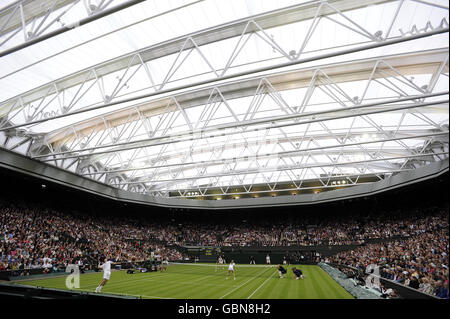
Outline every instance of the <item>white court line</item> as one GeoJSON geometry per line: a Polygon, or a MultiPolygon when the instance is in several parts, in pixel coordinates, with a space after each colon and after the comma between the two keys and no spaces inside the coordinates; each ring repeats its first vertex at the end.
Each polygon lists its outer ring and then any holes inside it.
{"type": "MultiPolygon", "coordinates": [[[[167,272],[163,273],[156,277],[150,277],[144,278],[140,277],[127,280],[123,280],[119,281],[109,282],[106,286],[107,289],[123,285],[125,289],[131,283],[136,283],[157,281],[160,279],[170,278],[171,272],[167,272]]],[[[166,280],[165,283],[175,285],[190,285],[188,284],[203,285],[196,283],[209,279],[209,277],[216,276],[216,274],[212,274],[190,281],[178,281],[166,280]]],[[[33,281],[46,280],[56,278],[66,277],[71,274],[68,273],[59,275],[46,278],[30,278],[18,280],[13,281],[13,283],[19,281],[33,281]]],[[[105,293],[132,296],[141,296],[150,298],[165,299],[175,299],[173,298],[167,298],[155,296],[143,295],[120,293],[109,292],[105,291],[105,293]]],[[[93,287],[97,287],[99,284],[92,284],[81,287],[78,289],[69,289],[75,291],[85,291],[90,292],[94,291],[93,287]]],[[[90,273],[80,274],[80,276],[92,274],[103,274],[103,272],[88,272],[90,273]]],[[[113,270],[113,272],[123,272],[126,270],[113,270]]],[[[213,285],[218,286],[229,287],[228,285],[213,285]]],[[[137,275],[142,275],[145,273],[139,273],[137,275]]],[[[174,274],[180,274],[179,272],[174,274]]]]}
{"type": "MultiPolygon", "coordinates": [[[[128,286],[128,283],[145,282],[158,281],[158,279],[163,278],[170,278],[169,274],[170,275],[175,274],[169,272],[165,272],[156,277],[144,278],[136,278],[129,280],[123,280],[116,282],[108,283],[107,286],[109,288],[113,286],[114,287],[120,285],[124,285],[124,287],[128,286]]],[[[175,284],[176,285],[181,285],[190,284],[208,279],[212,276],[217,276],[215,275],[207,275],[191,281],[179,281],[167,280],[163,283],[175,284]]],[[[84,288],[80,288],[80,290],[92,287],[96,287],[99,285],[97,284],[91,284],[93,285],[89,285],[82,287],[84,288]]],[[[183,273],[174,273],[176,274],[181,274],[183,273]]],[[[138,274],[142,274],[144,273],[140,273],[138,274]]],[[[200,285],[202,284],[198,284],[196,285],[200,285]]],[[[218,285],[213,285],[216,286],[218,285]]]]}
{"type": "MultiPolygon", "coordinates": [[[[128,281],[124,281],[116,282],[112,284],[108,285],[108,288],[114,285],[114,286],[126,283],[139,281],[146,282],[157,280],[159,278],[164,277],[164,275],[169,275],[174,273],[165,273],[158,277],[154,277],[141,279],[135,279],[128,281]]],[[[176,285],[181,285],[192,284],[195,282],[199,282],[208,279],[208,277],[214,276],[216,275],[207,275],[206,277],[202,277],[195,280],[189,281],[169,281],[167,280],[163,283],[167,284],[165,283],[176,285]]],[[[131,294],[121,293],[107,292],[105,293],[112,294],[131,296],[138,296],[151,298],[162,299],[176,299],[178,298],[152,296],[146,295],[141,295],[131,294]]],[[[212,285],[215,286],[221,286],[228,287],[230,286],[222,285],[212,285]]],[[[199,285],[209,285],[207,284],[196,284],[199,285]]],[[[87,287],[91,287],[94,285],[89,285],[91,286],[84,286],[87,287]]]]}
{"type": "MultiPolygon", "coordinates": [[[[177,263],[173,262],[175,263],[171,263],[171,265],[189,265],[194,266],[211,267],[215,267],[217,266],[222,267],[226,267],[229,265],[227,264],[221,264],[215,265],[217,264],[199,263],[177,263]]],[[[252,265],[244,264],[239,264],[235,265],[238,266],[240,268],[265,268],[269,266],[266,264],[256,264],[252,265]]]]}
{"type": "Polygon", "coordinates": [[[124,296],[128,296],[141,297],[145,297],[159,299],[175,299],[177,298],[165,297],[154,296],[146,295],[138,295],[122,293],[118,294],[119,293],[107,293],[111,295],[124,296]]]}
{"type": "MultiPolygon", "coordinates": [[[[163,273],[157,272],[161,274],[154,277],[146,278],[136,278],[128,280],[122,280],[117,282],[113,282],[108,284],[108,287],[120,285],[126,283],[138,282],[139,281],[146,282],[153,281],[157,280],[162,277],[166,277],[170,275],[175,274],[172,272],[165,272],[163,273]]],[[[93,285],[89,285],[82,287],[84,288],[79,288],[81,289],[98,286],[98,284],[91,284],[93,285]]],[[[152,272],[146,272],[144,273],[138,273],[133,275],[140,275],[150,273],[152,272]]],[[[176,274],[181,274],[183,273],[174,273],[176,274]]],[[[199,278],[202,279],[207,279],[205,278],[199,278]]],[[[126,270],[122,270],[120,271],[124,271],[126,270]]],[[[99,272],[102,273],[104,272],[99,272]]]]}
{"type": "Polygon", "coordinates": [[[176,299],[178,298],[166,297],[150,296],[146,295],[142,295],[140,296],[145,297],[159,299],[176,299]]]}
{"type": "Polygon", "coordinates": [[[268,280],[272,278],[272,276],[269,276],[254,292],[249,296],[246,298],[249,299],[263,286],[268,280]]]}
{"type": "MultiPolygon", "coordinates": [[[[45,275],[40,277],[30,278],[16,279],[9,281],[13,283],[16,282],[32,281],[47,280],[55,278],[68,277],[71,273],[64,272],[59,275],[45,276],[45,275]]],[[[80,276],[81,276],[93,274],[103,274],[103,271],[90,271],[81,274],[80,272],[80,276]]],[[[119,272],[126,271],[126,269],[116,270],[118,269],[112,269],[111,273],[112,272],[119,272]]],[[[184,263],[170,263],[173,264],[185,265],[184,263]]],[[[197,264],[191,264],[194,265],[199,265],[197,264]]],[[[93,285],[89,285],[88,287],[89,287],[93,285]]]]}
{"type": "MultiPolygon", "coordinates": [[[[108,283],[108,287],[124,284],[122,283],[128,283],[140,281],[153,281],[158,279],[159,278],[164,277],[170,274],[171,273],[165,273],[158,276],[159,277],[143,278],[135,278],[128,280],[115,281],[110,283],[108,283]]],[[[56,278],[66,277],[71,274],[67,273],[66,275],[62,275],[54,276],[46,278],[32,279],[34,278],[28,279],[24,279],[11,281],[12,283],[16,282],[29,281],[33,281],[46,280],[56,278]]],[[[92,285],[87,285],[82,287],[78,289],[74,289],[72,290],[78,291],[82,291],[87,288],[96,287],[99,285],[97,284],[90,284],[92,285]]],[[[90,274],[103,274],[103,272],[94,272],[90,273],[80,274],[80,276],[82,276],[90,274]]],[[[124,271],[126,270],[116,270],[112,272],[119,272],[124,271]]],[[[41,286],[37,285],[35,286],[39,287],[41,286]]],[[[80,282],[81,280],[83,278],[80,278],[80,282]]],[[[143,273],[138,273],[141,274],[145,274],[143,273]]]]}
{"type": "MultiPolygon", "coordinates": [[[[137,278],[130,280],[123,280],[118,282],[114,282],[106,285],[105,286],[109,291],[109,288],[123,285],[125,289],[130,287],[127,287],[129,283],[146,282],[156,281],[159,278],[164,277],[162,276],[158,276],[160,277],[143,278],[137,278]]],[[[74,290],[76,291],[93,291],[95,290],[91,288],[93,287],[97,287],[98,285],[99,284],[95,284],[91,285],[85,286],[84,287],[77,289],[74,290]]],[[[139,296],[134,294],[119,293],[120,294],[134,296],[139,296]]],[[[105,293],[112,294],[119,294],[117,293],[105,291],[105,293]]],[[[152,297],[162,299],[162,297],[148,296],[145,297],[152,297]]],[[[138,295],[141,296],[146,296],[144,295],[138,295]]]]}
{"type": "MultiPolygon", "coordinates": [[[[135,278],[128,280],[115,281],[111,283],[108,284],[108,287],[119,285],[126,283],[131,283],[141,281],[145,281],[145,282],[149,281],[153,281],[159,279],[157,278],[165,277],[170,274],[164,273],[166,274],[162,274],[156,277],[144,278],[135,278]]],[[[87,285],[82,288],[79,289],[81,289],[98,286],[98,284],[93,284],[91,285],[87,285]]],[[[142,274],[146,274],[144,273],[140,273],[137,275],[142,274]]],[[[110,282],[110,280],[107,281],[110,282]]]]}
{"type": "MultiPolygon", "coordinates": [[[[257,276],[253,277],[252,277],[248,280],[239,286],[227,293],[219,298],[219,299],[223,299],[226,296],[230,294],[243,286],[252,280],[254,280],[257,276]]],[[[265,269],[260,273],[257,274],[260,275],[265,272],[269,269],[271,268],[267,268],[265,269]]]]}
{"type": "MultiPolygon", "coordinates": [[[[70,275],[70,273],[65,273],[65,274],[49,276],[47,277],[44,276],[33,278],[15,279],[10,281],[11,282],[16,282],[31,281],[46,280],[56,278],[66,277],[70,275]]],[[[91,274],[95,274],[104,273],[102,272],[87,272],[79,275],[82,276],[91,274]]],[[[118,271],[119,270],[114,270],[114,272],[118,271]]]]}

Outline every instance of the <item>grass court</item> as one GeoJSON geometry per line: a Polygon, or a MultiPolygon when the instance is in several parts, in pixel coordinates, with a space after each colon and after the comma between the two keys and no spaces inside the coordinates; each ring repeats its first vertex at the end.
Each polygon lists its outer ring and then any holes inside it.
{"type": "MultiPolygon", "coordinates": [[[[291,269],[294,265],[287,266],[288,273],[283,278],[279,278],[275,265],[236,265],[236,281],[231,276],[226,280],[226,270],[228,266],[220,267],[210,264],[171,264],[165,272],[154,272],[127,274],[125,270],[113,271],[110,278],[101,293],[134,296],[153,299],[354,299],[351,295],[318,266],[312,265],[301,265],[295,266],[303,271],[304,279],[294,280],[291,269]]],[[[65,284],[66,275],[41,279],[15,281],[21,284],[48,288],[67,289],[65,284]]],[[[93,292],[103,278],[103,272],[81,274],[80,279],[80,288],[75,290],[93,292]]]]}

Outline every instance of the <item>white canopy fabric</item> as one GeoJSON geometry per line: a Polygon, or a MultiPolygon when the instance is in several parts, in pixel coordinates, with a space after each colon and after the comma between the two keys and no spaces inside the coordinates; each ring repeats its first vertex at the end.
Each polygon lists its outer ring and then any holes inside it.
{"type": "MultiPolygon", "coordinates": [[[[302,189],[301,180],[329,180],[330,176],[349,176],[349,185],[356,185],[359,175],[372,174],[381,178],[448,157],[448,3],[444,0],[406,0],[394,1],[360,0],[301,1],[291,0],[270,1],[250,0],[181,0],[159,1],[148,0],[19,50],[0,58],[0,128],[4,145],[29,156],[127,190],[166,196],[175,191],[196,189],[198,198],[204,196],[207,189],[238,185],[293,183],[295,189],[302,189]],[[8,129],[22,132],[8,137],[8,129]]],[[[102,6],[103,1],[69,1],[51,14],[56,16],[67,10],[59,21],[49,26],[47,33],[86,17],[86,5],[102,6]]],[[[22,30],[0,46],[0,52],[21,44],[24,40],[22,30]]],[[[26,25],[25,31],[35,32],[39,23],[49,23],[42,15],[26,25]]],[[[12,7],[16,2],[0,0],[0,8],[12,7]]],[[[0,44],[15,31],[2,35],[0,23],[0,44]]],[[[0,22],[7,17],[6,9],[0,9],[0,22]]],[[[113,0],[108,9],[127,1],[113,0]]],[[[43,0],[41,10],[48,4],[43,0]]]]}

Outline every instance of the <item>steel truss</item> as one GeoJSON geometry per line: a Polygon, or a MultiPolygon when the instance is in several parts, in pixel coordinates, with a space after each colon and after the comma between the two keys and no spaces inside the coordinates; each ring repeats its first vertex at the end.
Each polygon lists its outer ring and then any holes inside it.
{"type": "Polygon", "coordinates": [[[98,19],[107,15],[118,11],[143,1],[131,0],[111,8],[112,0],[43,0],[39,1],[25,0],[19,0],[4,8],[0,12],[0,57],[1,57],[65,32],[98,19]],[[80,7],[85,9],[85,15],[74,17],[72,12],[80,12],[80,7]],[[9,46],[9,48],[4,49],[2,48],[9,46]],[[8,44],[12,42],[13,46],[8,44]]]}
{"type": "MultiPolygon", "coordinates": [[[[321,181],[323,187],[333,188],[331,176],[337,174],[349,179],[343,188],[358,184],[359,176],[370,174],[384,178],[396,173],[448,157],[448,125],[433,122],[429,114],[448,113],[448,91],[434,92],[435,84],[448,73],[448,49],[386,57],[379,59],[368,59],[304,69],[244,80],[184,93],[153,101],[74,125],[64,131],[50,133],[43,145],[46,152],[42,153],[42,147],[31,148],[29,156],[62,167],[70,165],[80,174],[123,189],[165,196],[174,191],[184,198],[187,190],[197,189],[197,197],[213,196],[205,193],[211,189],[220,189],[226,193],[230,185],[242,185],[245,177],[256,181],[262,177],[272,189],[282,182],[288,182],[295,186],[289,189],[305,190],[304,182],[312,178],[321,181]],[[342,89],[346,82],[366,82],[362,92],[369,92],[374,85],[381,85],[386,88],[386,95],[372,99],[364,94],[356,99],[342,89]],[[379,126],[373,116],[384,113],[401,115],[397,122],[388,127],[379,126]],[[323,105],[310,103],[318,91],[329,96],[333,107],[314,112],[323,105]],[[283,91],[299,90],[299,105],[291,105],[282,98],[283,91]],[[406,76],[428,73],[429,84],[419,86],[406,76]],[[331,129],[328,124],[344,118],[351,119],[351,126],[331,129]],[[231,106],[233,101],[247,97],[248,105],[239,113],[231,106]],[[270,99],[272,116],[266,118],[261,110],[264,99],[270,99]],[[218,125],[214,114],[219,109],[229,109],[229,115],[220,118],[223,123],[218,125]],[[187,111],[199,107],[203,110],[196,121],[191,121],[187,111]],[[412,127],[402,127],[406,117],[414,117],[421,121],[412,127]],[[242,150],[242,156],[226,157],[228,150],[242,150]],[[209,156],[207,160],[195,161],[198,154],[209,156]],[[120,157],[127,152],[132,152],[127,160],[120,157]],[[409,140],[415,140],[415,147],[410,147],[409,140]],[[273,149],[261,152],[267,145],[273,149]],[[178,126],[180,131],[170,134],[178,126]],[[136,132],[143,132],[144,138],[136,132]],[[319,127],[311,128],[318,123],[319,127]]],[[[261,193],[252,189],[252,183],[246,183],[246,194],[261,193]]]]}
{"type": "MultiPolygon", "coordinates": [[[[354,50],[361,49],[372,43],[379,44],[395,40],[406,40],[418,35],[424,36],[442,31],[448,31],[448,22],[446,18],[446,12],[442,7],[442,19],[440,25],[433,25],[428,21],[423,21],[423,26],[407,30],[407,24],[401,28],[400,35],[392,31],[405,3],[412,0],[389,1],[373,0],[348,1],[314,1],[251,17],[191,34],[155,45],[103,63],[57,80],[5,101],[0,102],[0,113],[15,127],[33,124],[95,107],[113,105],[127,98],[142,96],[142,93],[155,94],[186,83],[193,83],[197,79],[205,81],[222,79],[244,71],[251,72],[259,70],[254,66],[275,66],[284,61],[295,62],[307,57],[316,56],[323,52],[339,54],[350,48],[354,50]],[[358,35],[357,39],[340,45],[337,49],[331,44],[318,51],[307,51],[308,43],[320,35],[314,32],[318,25],[324,20],[358,35]],[[356,21],[353,21],[348,13],[364,7],[382,5],[387,3],[396,3],[388,9],[394,10],[392,20],[380,30],[370,32],[356,21]],[[268,34],[274,30],[281,32],[283,27],[304,23],[302,26],[309,26],[308,32],[297,42],[295,50],[283,47],[268,34]],[[255,56],[243,64],[235,64],[236,60],[249,45],[249,38],[255,38],[270,54],[262,60],[255,56]],[[233,45],[231,52],[220,62],[213,62],[205,53],[210,47],[218,45],[228,46],[233,45]],[[178,70],[193,62],[189,59],[196,53],[198,66],[187,76],[175,78],[178,70]],[[156,72],[155,65],[163,65],[166,69],[156,72]],[[107,88],[106,82],[115,83],[107,88]]],[[[421,2],[424,7],[436,5],[421,2]]],[[[5,129],[6,122],[2,122],[0,128],[5,129]]]]}
{"type": "MultiPolygon", "coordinates": [[[[1,103],[0,142],[5,148],[22,152],[33,158],[124,190],[167,197],[209,198],[220,195],[236,195],[314,189],[335,189],[335,176],[347,181],[339,187],[350,187],[360,183],[363,176],[372,176],[379,180],[448,158],[448,83],[442,91],[442,82],[448,80],[449,52],[446,48],[321,65],[244,78],[179,92],[175,91],[183,79],[172,79],[177,71],[193,52],[197,52],[210,70],[188,76],[189,82],[201,75],[211,79],[225,79],[231,74],[242,70],[251,71],[257,59],[239,67],[233,63],[251,36],[261,39],[278,57],[270,60],[269,64],[285,59],[295,61],[309,53],[305,49],[321,19],[330,20],[365,37],[362,43],[346,43],[348,47],[390,41],[391,28],[406,1],[314,1],[213,28],[160,44],[79,72],[1,103]],[[123,97],[148,90],[158,97],[153,99],[137,100],[116,111],[99,115],[45,134],[33,133],[30,125],[82,113],[93,107],[106,107],[123,97]],[[387,2],[396,2],[394,17],[386,27],[388,32],[370,32],[350,19],[346,12],[371,4],[380,5],[387,2]],[[296,52],[287,51],[268,35],[267,29],[293,24],[306,20],[311,26],[296,52]],[[202,52],[204,46],[234,38],[238,41],[221,69],[214,67],[202,52]],[[171,57],[175,58],[157,82],[148,62],[171,57]],[[139,81],[142,87],[133,86],[133,80],[143,70],[149,83],[139,81]],[[118,76],[117,83],[108,90],[104,84],[108,76],[118,76]],[[175,93],[158,96],[171,85],[175,93]],[[391,118],[387,124],[378,122],[386,114],[391,118]],[[319,185],[311,186],[307,181],[318,181],[319,185]],[[336,17],[343,19],[348,23],[344,25],[336,17]],[[267,190],[261,190],[260,185],[267,185],[267,190]],[[132,85],[134,91],[125,93],[132,85]]],[[[449,32],[445,15],[440,26],[426,25],[423,29],[401,30],[400,38],[405,39],[420,34],[424,37],[442,30],[449,32]]],[[[332,53],[340,55],[341,46],[332,53]]],[[[426,5],[436,6],[423,1],[414,1],[426,5]]]]}

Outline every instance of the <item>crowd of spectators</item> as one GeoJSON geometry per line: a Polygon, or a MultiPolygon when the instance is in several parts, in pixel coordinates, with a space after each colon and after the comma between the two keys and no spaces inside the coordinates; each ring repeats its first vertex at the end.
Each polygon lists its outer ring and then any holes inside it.
{"type": "Polygon", "coordinates": [[[374,216],[369,214],[364,215],[328,218],[324,219],[307,217],[304,216],[286,219],[279,219],[271,222],[266,220],[249,223],[245,220],[238,223],[206,223],[186,222],[178,225],[156,226],[155,230],[159,229],[158,239],[163,240],[170,244],[177,245],[220,246],[278,246],[359,245],[377,239],[391,239],[414,236],[423,232],[431,232],[442,227],[448,217],[448,208],[430,207],[412,212],[406,216],[402,215],[400,211],[392,211],[374,216]]]}
{"type": "Polygon", "coordinates": [[[342,252],[330,258],[330,261],[337,264],[349,266],[356,269],[361,273],[366,273],[366,270],[369,265],[375,265],[379,267],[379,275],[382,277],[432,295],[442,298],[449,298],[449,286],[448,257],[449,241],[448,220],[441,220],[434,218],[429,222],[436,227],[439,225],[442,227],[433,231],[428,231],[424,228],[421,233],[409,238],[369,244],[361,246],[353,250],[342,252]]]}
{"type": "Polygon", "coordinates": [[[142,261],[150,259],[152,251],[171,260],[182,260],[185,256],[180,251],[174,248],[168,247],[151,236],[149,229],[129,222],[125,219],[109,218],[96,218],[91,216],[62,213],[55,210],[25,207],[21,207],[10,204],[0,206],[0,270],[14,270],[40,268],[50,268],[71,263],[76,263],[86,265],[98,265],[98,261],[105,257],[111,258],[117,261],[142,261]]]}
{"type": "Polygon", "coordinates": [[[51,269],[56,266],[74,263],[86,265],[97,265],[99,260],[105,257],[124,262],[150,260],[155,253],[172,261],[185,259],[187,255],[183,253],[182,246],[272,246],[357,245],[356,249],[344,251],[331,258],[332,262],[364,270],[370,263],[380,266],[380,276],[439,297],[448,298],[448,206],[423,208],[405,214],[391,211],[379,215],[367,214],[352,216],[336,216],[327,218],[299,217],[254,220],[250,223],[246,220],[217,222],[207,221],[176,221],[143,219],[120,216],[91,215],[77,211],[66,211],[41,206],[0,202],[0,270],[15,270],[39,268],[51,269]]]}

